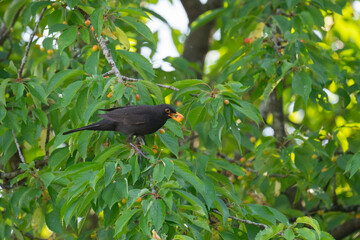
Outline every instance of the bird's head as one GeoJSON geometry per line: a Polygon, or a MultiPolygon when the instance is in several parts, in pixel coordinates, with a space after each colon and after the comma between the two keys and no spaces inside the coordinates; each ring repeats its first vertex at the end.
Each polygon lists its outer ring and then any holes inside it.
{"type": "Polygon", "coordinates": [[[160,105],[159,105],[161,109],[163,115],[169,117],[167,118],[171,118],[180,123],[183,119],[184,118],[182,114],[178,113],[174,107],[170,105],[166,104],[162,104],[160,105]]]}

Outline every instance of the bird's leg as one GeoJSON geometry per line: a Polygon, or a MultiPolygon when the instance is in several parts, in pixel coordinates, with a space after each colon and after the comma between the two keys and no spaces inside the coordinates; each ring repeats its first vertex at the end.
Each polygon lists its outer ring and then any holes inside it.
{"type": "Polygon", "coordinates": [[[127,141],[139,154],[145,158],[149,159],[136,145],[132,143],[132,141],[133,135],[131,135],[127,137],[127,141]]]}

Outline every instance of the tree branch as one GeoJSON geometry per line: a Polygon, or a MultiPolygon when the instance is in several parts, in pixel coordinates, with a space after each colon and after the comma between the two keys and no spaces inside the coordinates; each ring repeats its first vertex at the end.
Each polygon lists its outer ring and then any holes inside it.
{"type": "Polygon", "coordinates": [[[47,8],[46,6],[42,11],[39,17],[38,21],[35,26],[34,30],[31,35],[28,43],[25,50],[25,53],[22,59],[20,67],[18,71],[18,75],[17,78],[19,81],[22,77],[22,73],[27,59],[30,48],[30,46],[36,33],[38,29],[39,24],[41,20],[43,17],[44,13],[47,8]]]}
{"type": "Polygon", "coordinates": [[[17,148],[20,159],[22,163],[25,163],[25,160],[21,150],[20,145],[18,142],[15,131],[13,128],[12,132],[12,136],[13,134],[15,144],[17,148]]]}
{"type": "Polygon", "coordinates": [[[360,230],[360,218],[354,218],[344,223],[337,227],[336,227],[329,231],[330,234],[336,239],[342,239],[347,236],[359,230],[360,230]]]}
{"type": "MultiPolygon", "coordinates": [[[[244,223],[252,225],[254,225],[258,226],[262,229],[264,229],[268,228],[268,226],[264,224],[260,223],[253,222],[249,220],[243,219],[241,219],[237,217],[233,216],[229,216],[228,218],[244,223]]],[[[218,210],[214,209],[211,210],[211,211],[217,214],[221,215],[221,214],[218,210]]]]}
{"type": "MultiPolygon", "coordinates": [[[[163,84],[154,83],[158,86],[164,88],[170,89],[174,91],[179,91],[179,89],[175,87],[163,84]]],[[[143,79],[132,78],[130,77],[125,76],[121,76],[121,79],[125,81],[130,81],[134,82],[138,81],[142,81],[143,79]]],[[[108,75],[114,74],[114,71],[112,70],[109,71],[103,74],[103,77],[110,76],[108,75]]]]}
{"type": "MultiPolygon", "coordinates": [[[[11,172],[0,172],[0,178],[4,180],[4,181],[9,180],[10,180],[21,174],[25,172],[25,170],[21,169],[16,170],[11,172]]],[[[46,165],[47,165],[48,160],[44,158],[45,159],[35,161],[35,168],[41,168],[46,165]]]]}

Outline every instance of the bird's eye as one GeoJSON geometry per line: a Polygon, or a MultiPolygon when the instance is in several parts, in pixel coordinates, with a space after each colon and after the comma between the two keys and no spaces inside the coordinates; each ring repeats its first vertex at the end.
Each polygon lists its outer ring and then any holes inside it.
{"type": "Polygon", "coordinates": [[[169,114],[171,112],[169,108],[165,108],[165,113],[169,114]]]}

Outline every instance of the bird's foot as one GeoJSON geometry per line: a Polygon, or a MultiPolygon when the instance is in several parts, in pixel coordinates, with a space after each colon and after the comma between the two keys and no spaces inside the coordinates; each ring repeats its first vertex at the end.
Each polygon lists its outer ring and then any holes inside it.
{"type": "Polygon", "coordinates": [[[147,159],[148,159],[150,158],[146,156],[137,146],[132,143],[129,143],[140,155],[147,159]]]}

